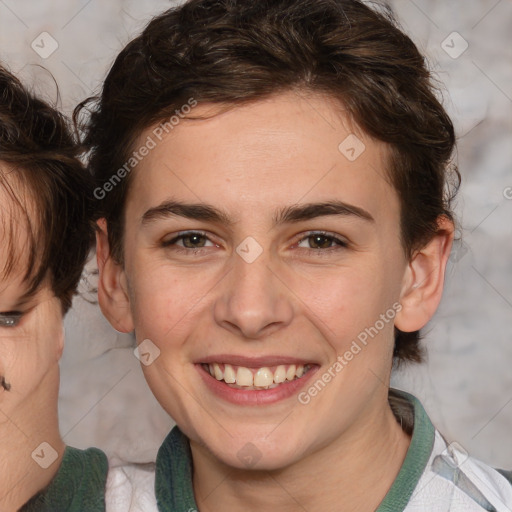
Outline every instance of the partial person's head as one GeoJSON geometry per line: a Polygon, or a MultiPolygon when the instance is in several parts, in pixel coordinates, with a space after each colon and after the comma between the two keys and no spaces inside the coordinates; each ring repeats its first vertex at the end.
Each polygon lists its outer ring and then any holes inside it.
{"type": "Polygon", "coordinates": [[[202,443],[227,464],[244,466],[235,453],[247,443],[257,439],[264,467],[282,467],[367,421],[385,400],[393,361],[420,361],[419,332],[434,314],[441,297],[445,268],[454,232],[447,184],[449,163],[455,141],[452,123],[439,102],[423,58],[411,40],[386,17],[355,1],[329,0],[227,1],[193,0],[156,18],[118,55],[96,104],[89,104],[92,111],[85,140],[97,186],[94,192],[98,224],[99,298],[102,310],[116,329],[135,332],[147,360],[143,370],[155,396],[192,440],[202,443]],[[273,390],[234,392],[233,378],[244,385],[272,386],[273,390]],[[293,383],[275,385],[288,374],[293,383]]]}
{"type": "Polygon", "coordinates": [[[93,239],[93,231],[90,220],[91,206],[91,180],[77,157],[78,148],[65,118],[49,105],[30,94],[12,74],[0,66],[0,212],[0,398],[3,412],[20,411],[22,404],[30,412],[30,401],[47,387],[48,392],[55,396],[58,388],[58,361],[62,352],[63,338],[62,318],[69,308],[93,239]]]}

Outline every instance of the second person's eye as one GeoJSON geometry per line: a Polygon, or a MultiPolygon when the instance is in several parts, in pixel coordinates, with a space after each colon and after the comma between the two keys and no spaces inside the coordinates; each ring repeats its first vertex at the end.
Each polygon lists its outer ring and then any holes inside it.
{"type": "Polygon", "coordinates": [[[23,315],[21,312],[6,312],[4,313],[0,313],[0,327],[16,327],[19,323],[23,315]]]}

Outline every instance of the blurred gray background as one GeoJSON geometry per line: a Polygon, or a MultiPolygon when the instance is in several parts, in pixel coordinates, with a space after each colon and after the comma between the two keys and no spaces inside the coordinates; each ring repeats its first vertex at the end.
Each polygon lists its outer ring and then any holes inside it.
{"type": "MultiPolygon", "coordinates": [[[[463,241],[455,245],[449,265],[444,299],[438,312],[424,333],[430,359],[422,366],[412,366],[395,374],[392,384],[419,396],[434,422],[450,441],[456,440],[473,455],[495,466],[512,469],[512,180],[512,2],[508,0],[397,0],[390,2],[403,28],[428,57],[439,80],[445,84],[444,102],[455,123],[458,136],[458,163],[463,179],[457,206],[463,241]]],[[[111,330],[87,291],[95,282],[93,259],[84,273],[82,291],[66,321],[66,346],[62,363],[62,384],[60,402],[61,427],[66,443],[80,447],[96,445],[123,461],[153,461],[157,448],[172,424],[155,400],[144,382],[138,360],[133,355],[134,339],[111,330]]],[[[59,105],[66,113],[87,96],[96,93],[115,55],[154,15],[174,5],[173,1],[149,0],[0,0],[0,59],[10,70],[53,103],[57,98],[54,76],[60,91],[59,105]]]]}

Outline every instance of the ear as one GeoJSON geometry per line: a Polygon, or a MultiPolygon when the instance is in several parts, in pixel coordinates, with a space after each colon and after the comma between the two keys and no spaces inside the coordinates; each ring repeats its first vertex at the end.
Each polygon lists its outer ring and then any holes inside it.
{"type": "Polygon", "coordinates": [[[115,329],[120,332],[127,333],[133,331],[134,326],[130,308],[130,304],[127,286],[126,276],[123,268],[112,258],[109,244],[106,219],[103,218],[97,221],[98,228],[96,232],[97,261],[99,270],[98,291],[98,298],[101,310],[104,315],[115,329]]]}
{"type": "Polygon", "coordinates": [[[434,314],[441,300],[444,284],[445,271],[454,236],[454,226],[452,221],[445,216],[439,216],[438,221],[438,231],[432,240],[422,248],[415,252],[408,264],[404,275],[400,299],[401,309],[395,317],[395,326],[402,331],[407,332],[417,331],[425,326],[434,314]]]}

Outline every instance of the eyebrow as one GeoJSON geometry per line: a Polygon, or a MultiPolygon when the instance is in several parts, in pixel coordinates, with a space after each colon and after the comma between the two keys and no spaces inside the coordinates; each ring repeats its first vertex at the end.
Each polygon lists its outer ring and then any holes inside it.
{"type": "Polygon", "coordinates": [[[228,225],[232,225],[232,222],[227,214],[216,208],[210,205],[204,204],[191,204],[174,201],[166,201],[146,211],[142,217],[142,226],[160,219],[164,219],[175,216],[183,217],[194,220],[200,220],[220,223],[228,225]]]}
{"type": "Polygon", "coordinates": [[[283,208],[274,216],[273,221],[275,225],[305,221],[318,217],[327,216],[352,216],[370,222],[375,222],[373,216],[367,211],[357,206],[348,204],[341,201],[330,201],[319,203],[310,203],[302,205],[295,205],[283,208]]]}
{"type": "MultiPolygon", "coordinates": [[[[276,226],[287,223],[296,223],[324,216],[336,216],[355,217],[370,222],[375,222],[373,216],[367,211],[359,207],[338,200],[318,203],[309,203],[298,205],[293,205],[282,208],[273,215],[273,225],[276,226]]],[[[170,218],[175,216],[187,218],[193,220],[199,220],[223,224],[229,226],[234,224],[227,213],[211,205],[205,204],[191,204],[172,200],[166,201],[155,207],[148,209],[142,217],[141,224],[145,226],[157,220],[170,218]]]]}

